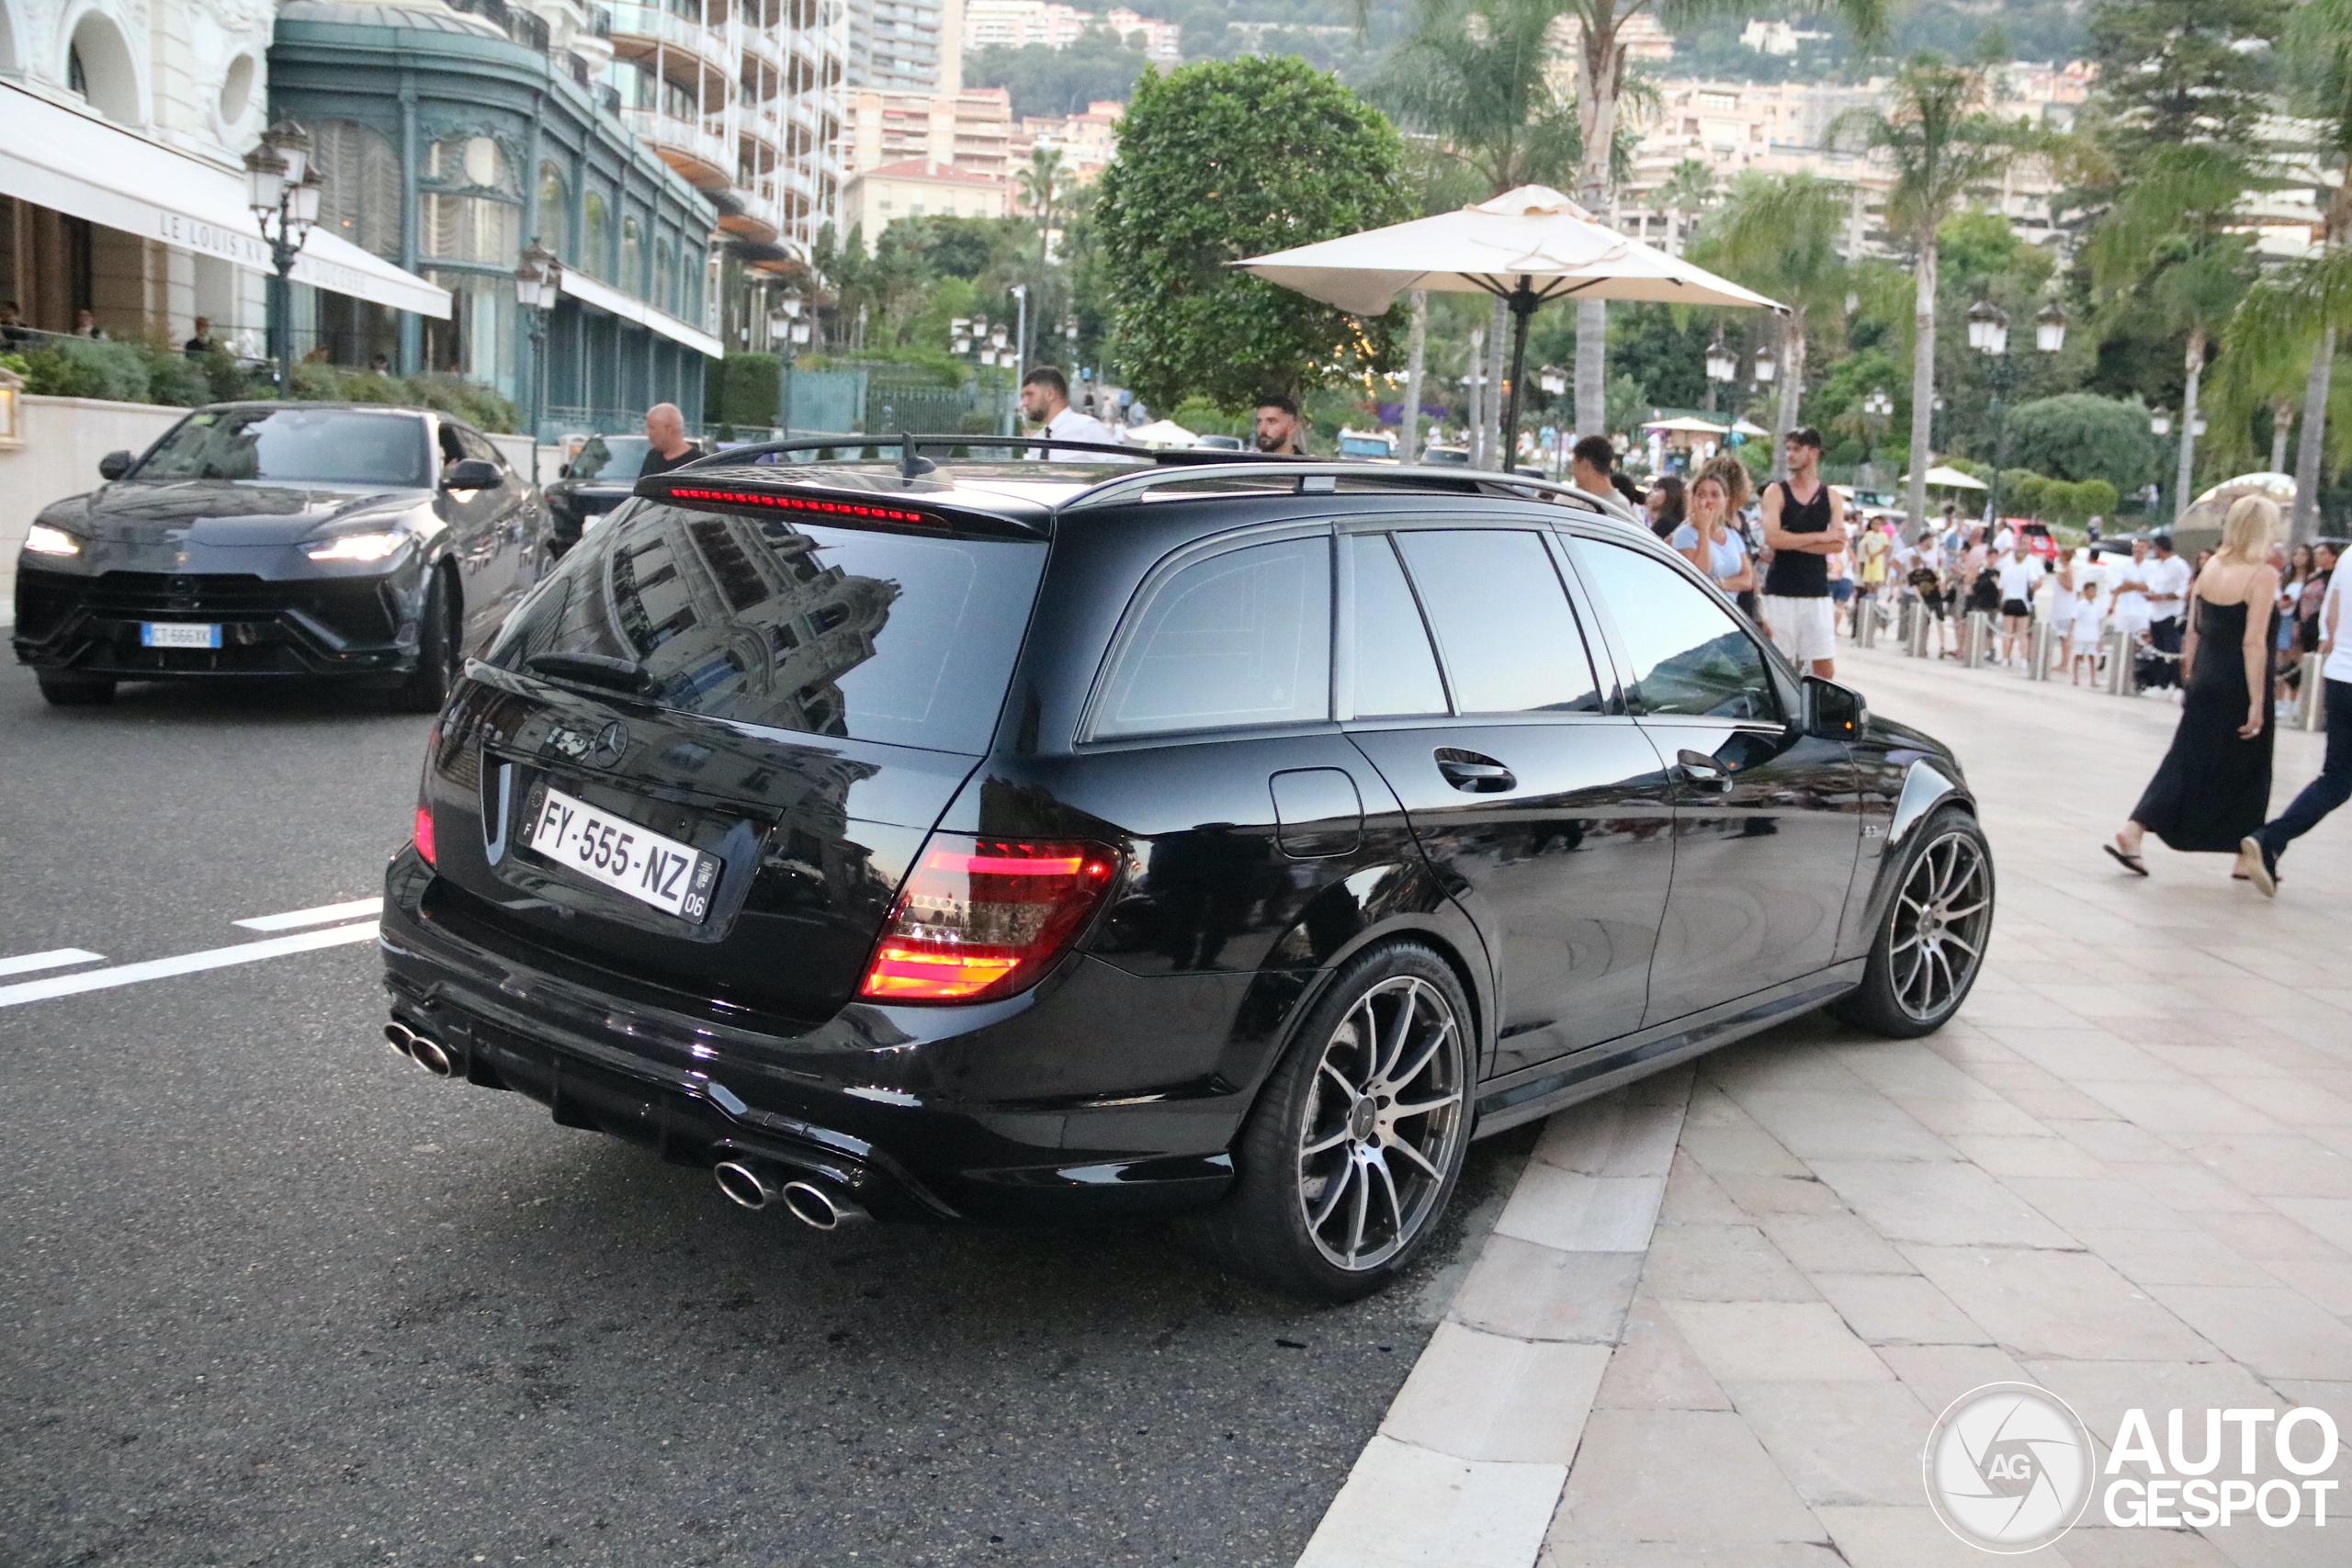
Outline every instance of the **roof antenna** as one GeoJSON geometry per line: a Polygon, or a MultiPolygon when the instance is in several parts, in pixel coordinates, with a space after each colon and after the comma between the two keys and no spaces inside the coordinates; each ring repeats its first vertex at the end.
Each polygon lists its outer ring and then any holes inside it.
{"type": "Polygon", "coordinates": [[[903,479],[911,480],[933,467],[918,457],[912,436],[902,428],[899,437],[901,448],[900,473],[903,479]]]}

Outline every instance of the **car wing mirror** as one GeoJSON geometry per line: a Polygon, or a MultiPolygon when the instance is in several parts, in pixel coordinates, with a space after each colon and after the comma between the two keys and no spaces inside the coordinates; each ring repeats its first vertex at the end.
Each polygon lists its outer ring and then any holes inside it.
{"type": "Polygon", "coordinates": [[[111,481],[120,479],[132,467],[133,456],[129,450],[119,450],[104,455],[98,465],[98,470],[103,480],[111,481]]]}
{"type": "Polygon", "coordinates": [[[443,472],[441,487],[448,491],[476,491],[498,488],[503,481],[503,474],[496,464],[482,459],[468,458],[448,465],[443,472]]]}
{"type": "Polygon", "coordinates": [[[1849,741],[1860,739],[1867,720],[1867,705],[1860,692],[1821,676],[1807,674],[1803,681],[1804,728],[1808,735],[1826,739],[1849,741]]]}

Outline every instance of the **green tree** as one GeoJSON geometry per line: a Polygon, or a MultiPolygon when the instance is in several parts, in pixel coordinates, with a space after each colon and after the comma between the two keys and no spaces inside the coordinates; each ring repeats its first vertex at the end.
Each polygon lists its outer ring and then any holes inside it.
{"type": "Polygon", "coordinates": [[[1018,49],[1001,45],[990,45],[967,59],[963,77],[968,85],[1007,87],[1014,116],[1059,117],[1083,112],[1092,101],[1126,101],[1149,62],[1140,47],[1102,28],[1091,27],[1064,49],[1034,43],[1018,49]]]}
{"type": "Polygon", "coordinates": [[[1056,213],[1065,193],[1064,157],[1059,149],[1033,147],[1029,164],[1016,173],[1017,196],[1023,207],[1035,216],[1038,234],[1038,253],[1041,262],[1049,258],[1051,235],[1056,213]]]}
{"type": "Polygon", "coordinates": [[[2111,150],[2124,177],[2131,180],[2182,146],[2250,147],[2256,142],[2272,84],[2269,42],[2278,38],[2289,9],[2286,0],[2105,0],[2091,13],[2088,58],[2098,68],[2099,135],[2111,150]]]}
{"type": "Polygon", "coordinates": [[[1678,162],[1657,193],[1657,200],[1673,220],[1668,249],[1674,254],[1685,254],[1700,218],[1721,198],[1719,185],[1713,167],[1703,160],[1692,158],[1678,162]]]}
{"type": "Polygon", "coordinates": [[[1906,503],[1911,528],[1921,526],[1926,517],[1925,455],[1931,452],[1930,421],[1935,402],[1939,231],[1970,197],[1995,180],[2018,153],[2022,140],[2017,128],[1998,121],[1984,110],[1985,83],[1981,70],[1920,55],[1897,72],[1894,103],[1885,115],[1867,121],[1867,143],[1888,158],[1894,176],[1885,205],[1886,221],[1915,258],[1914,356],[1909,448],[1913,456],[1906,503]]]}
{"type": "MultiPolygon", "coordinates": [[[[1780,301],[1789,309],[1781,321],[1781,352],[1773,432],[1775,454],[1785,454],[1788,433],[1796,427],[1809,347],[1817,324],[1834,339],[1842,328],[1851,269],[1837,246],[1851,196],[1848,186],[1808,174],[1773,175],[1751,173],[1740,177],[1690,254],[1693,260],[1780,301]]],[[[1776,458],[1776,471],[1784,471],[1784,458],[1776,458]]]]}
{"type": "Polygon", "coordinates": [[[1251,58],[1145,73],[1123,125],[1119,154],[1103,175],[1096,218],[1121,364],[1136,390],[1156,406],[1173,407],[1193,392],[1235,407],[1268,389],[1291,393],[1385,367],[1402,310],[1363,320],[1230,267],[1239,258],[1396,223],[1413,216],[1403,177],[1402,142],[1393,126],[1354,93],[1294,59],[1251,58]]]}
{"type": "Polygon", "coordinates": [[[2018,404],[2009,414],[2009,446],[2018,464],[2059,480],[2105,479],[2121,491],[2136,490],[2154,475],[2159,458],[2157,445],[2149,430],[2147,412],[2140,405],[2086,393],[2068,393],[2018,404]]]}

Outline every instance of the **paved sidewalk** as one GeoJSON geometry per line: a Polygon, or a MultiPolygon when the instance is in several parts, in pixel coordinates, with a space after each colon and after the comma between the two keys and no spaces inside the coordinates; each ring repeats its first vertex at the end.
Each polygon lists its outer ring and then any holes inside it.
{"type": "MultiPolygon", "coordinates": [[[[2098,851],[2162,755],[2177,711],[2163,699],[2129,700],[1848,649],[1842,671],[1879,708],[1951,741],[1981,797],[1996,859],[2000,908],[1988,969],[1957,1021],[1922,1043],[1886,1043],[1815,1015],[1553,1120],[1508,1212],[1302,1563],[1432,1563],[1559,1568],[1922,1568],[1987,1561],[1946,1530],[1925,1504],[1919,1454],[1937,1412],[1985,1382],[2033,1382],[2066,1398],[2104,1450],[2127,1408],[2188,1411],[2194,1455],[2205,1408],[2325,1408],[2349,1441],[2328,1476],[2352,1483],[2352,823],[2335,818],[2292,850],[2275,904],[2230,880],[2228,858],[2151,852],[2151,879],[2130,879],[2098,851]],[[1539,1550],[1527,1522],[1565,1470],[1539,1550]],[[1662,1198],[1650,1197],[1667,1138],[1674,1137],[1662,1198]],[[1636,1274],[1631,1236],[1656,1224],[1636,1274]]],[[[2352,1524],[2110,1529],[2095,1498],[2079,1529],[2030,1561],[2086,1568],[2344,1563],[2352,1560],[2352,1524]]],[[[2281,734],[2275,806],[2317,771],[2321,737],[2281,734]]]]}

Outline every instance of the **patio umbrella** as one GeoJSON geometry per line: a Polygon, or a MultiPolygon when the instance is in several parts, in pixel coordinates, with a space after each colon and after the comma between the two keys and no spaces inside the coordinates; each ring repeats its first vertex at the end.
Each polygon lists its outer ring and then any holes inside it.
{"type": "Polygon", "coordinates": [[[1691,416],[1682,416],[1671,419],[1655,420],[1644,423],[1641,427],[1645,430],[1676,434],[1690,434],[1720,435],[1725,433],[1727,426],[1691,416]]]}
{"type": "Polygon", "coordinates": [[[1533,312],[1547,300],[1572,298],[1779,310],[1780,304],[1682,260],[1619,235],[1560,192],[1543,186],[1526,186],[1460,210],[1240,261],[1232,265],[1355,314],[1379,314],[1407,289],[1487,293],[1506,299],[1515,319],[1509,395],[1503,419],[1503,453],[1515,452],[1527,335],[1533,312]]]}
{"type": "MultiPolygon", "coordinates": [[[[1925,477],[1925,484],[1930,487],[1954,488],[1966,490],[1987,491],[1989,486],[1962,471],[1939,465],[1929,468],[1925,477]]],[[[1897,484],[1907,484],[1911,477],[1906,473],[1898,479],[1897,484]]]]}

